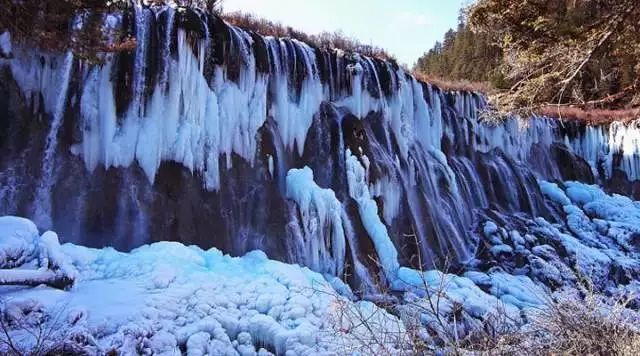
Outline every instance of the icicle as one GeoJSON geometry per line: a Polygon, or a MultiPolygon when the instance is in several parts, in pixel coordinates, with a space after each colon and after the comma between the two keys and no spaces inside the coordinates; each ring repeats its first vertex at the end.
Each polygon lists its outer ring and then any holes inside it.
{"type": "Polygon", "coordinates": [[[343,272],[346,248],[345,234],[342,219],[342,206],[331,189],[321,189],[314,181],[313,173],[310,168],[306,167],[302,169],[291,169],[287,176],[287,183],[286,197],[295,201],[300,212],[300,222],[303,232],[302,240],[299,240],[299,258],[303,258],[312,269],[340,276],[343,272]]]}
{"type": "Polygon", "coordinates": [[[142,116],[144,108],[143,105],[143,97],[145,89],[146,80],[145,75],[146,68],[149,26],[150,22],[149,17],[148,10],[137,3],[134,7],[135,18],[136,38],[136,43],[135,60],[133,76],[134,89],[131,109],[133,115],[142,116]]]}
{"type": "Polygon", "coordinates": [[[391,281],[395,280],[397,271],[399,269],[398,254],[396,249],[388,234],[387,229],[378,216],[378,208],[369,191],[368,184],[366,180],[364,168],[355,156],[353,156],[350,150],[346,150],[346,159],[349,195],[357,202],[362,222],[375,247],[382,268],[388,280],[391,281]]]}
{"type": "Polygon", "coordinates": [[[73,65],[73,56],[69,51],[64,57],[63,62],[59,70],[57,71],[56,80],[60,86],[57,90],[57,100],[51,116],[50,127],[49,132],[46,138],[41,170],[41,175],[35,196],[34,207],[34,220],[41,228],[48,229],[52,227],[51,219],[52,203],[51,195],[54,182],[55,155],[58,144],[58,135],[63,119],[66,107],[67,97],[71,72],[73,65]]]}

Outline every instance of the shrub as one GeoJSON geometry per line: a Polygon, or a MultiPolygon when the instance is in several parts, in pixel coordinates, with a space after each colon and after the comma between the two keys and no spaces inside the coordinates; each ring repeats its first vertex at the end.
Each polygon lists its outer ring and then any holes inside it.
{"type": "Polygon", "coordinates": [[[310,35],[277,22],[267,20],[248,13],[240,12],[222,13],[223,19],[230,24],[241,28],[245,30],[252,31],[263,36],[286,37],[296,39],[318,48],[334,48],[343,50],[349,52],[356,52],[370,57],[388,60],[395,61],[395,58],[382,48],[375,46],[364,44],[353,38],[347,36],[341,32],[323,32],[317,35],[310,35]]]}
{"type": "Polygon", "coordinates": [[[575,120],[584,121],[590,124],[604,124],[616,121],[620,121],[625,122],[640,119],[640,108],[632,109],[607,110],[601,109],[585,109],[576,107],[564,106],[545,106],[535,111],[539,115],[553,117],[568,120],[575,120]]]}
{"type": "Polygon", "coordinates": [[[97,354],[98,347],[94,337],[86,327],[86,312],[79,310],[68,311],[65,304],[48,309],[38,302],[30,299],[21,300],[0,300],[0,354],[14,356],[76,355],[84,355],[97,354]]]}
{"type": "Polygon", "coordinates": [[[530,350],[536,353],[555,354],[606,355],[637,355],[640,350],[640,318],[637,312],[631,310],[627,307],[632,298],[627,297],[611,298],[595,293],[592,288],[582,288],[582,291],[572,291],[561,293],[554,298],[549,300],[539,311],[533,314],[531,322],[527,328],[533,337],[529,338],[524,332],[522,336],[522,343],[530,346],[530,350]]]}
{"type": "Polygon", "coordinates": [[[358,303],[337,303],[337,317],[330,319],[336,332],[332,337],[355,338],[355,345],[345,342],[345,351],[349,353],[357,352],[395,354],[508,355],[636,355],[640,353],[640,313],[632,308],[635,296],[611,296],[598,293],[590,280],[583,277],[577,287],[541,296],[539,290],[530,290],[532,294],[538,295],[543,303],[535,308],[523,310],[521,315],[515,315],[504,306],[499,304],[481,320],[466,314],[463,306],[450,299],[447,294],[449,280],[444,273],[438,281],[427,281],[424,273],[419,273],[423,279],[422,284],[413,285],[416,293],[407,293],[400,299],[381,285],[378,306],[377,312],[363,313],[358,303]],[[395,323],[389,315],[397,317],[395,323]]]}

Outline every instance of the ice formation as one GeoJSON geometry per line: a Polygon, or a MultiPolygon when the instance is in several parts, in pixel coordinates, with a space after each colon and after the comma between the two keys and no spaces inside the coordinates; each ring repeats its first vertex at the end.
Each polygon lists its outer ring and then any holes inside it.
{"type": "MultiPolygon", "coordinates": [[[[175,6],[161,7],[137,4],[130,14],[117,13],[104,17],[105,25],[124,30],[138,39],[134,52],[105,55],[103,64],[91,64],[67,54],[44,53],[12,43],[8,33],[0,33],[0,103],[8,103],[0,118],[7,126],[0,159],[0,214],[28,216],[42,229],[57,229],[62,241],[103,248],[136,249],[129,255],[62,245],[79,271],[76,288],[90,288],[87,275],[131,285],[129,275],[103,276],[101,271],[120,271],[114,264],[168,254],[169,246],[195,254],[185,265],[209,275],[220,266],[197,262],[220,253],[164,243],[140,248],[151,241],[174,240],[241,256],[257,248],[276,260],[300,264],[319,273],[323,284],[352,297],[375,294],[379,282],[412,294],[426,280],[451,279],[451,299],[469,306],[468,313],[479,318],[484,312],[477,306],[501,300],[519,310],[535,303],[519,286],[534,284],[561,286],[577,278],[571,268],[594,269],[601,285],[612,289],[615,281],[637,280],[635,206],[627,197],[606,195],[604,191],[640,197],[640,134],[637,122],[596,125],[539,117],[488,123],[479,113],[488,106],[480,93],[448,92],[419,81],[395,63],[337,50],[318,49],[296,40],[266,37],[229,25],[210,13],[175,6]],[[463,277],[428,271],[448,263],[454,268],[473,266],[463,277]],[[414,257],[420,254],[422,266],[417,266],[414,257]],[[83,260],[100,265],[87,267],[83,260]]],[[[292,306],[291,316],[310,316],[298,324],[268,319],[270,299],[255,308],[255,324],[230,333],[224,320],[212,319],[190,331],[156,330],[148,344],[161,350],[180,343],[204,353],[211,344],[248,347],[249,337],[277,351],[315,343],[311,337],[320,326],[307,307],[292,306]],[[305,334],[291,331],[294,324],[305,334]]],[[[46,273],[70,279],[76,274],[59,258],[54,237],[50,233],[38,244],[47,252],[41,260],[46,273]]],[[[135,276],[150,279],[155,288],[170,290],[183,272],[165,264],[158,275],[135,276]]],[[[267,260],[253,252],[238,261],[267,260]]],[[[197,290],[192,286],[176,297],[180,301],[197,290]]],[[[290,266],[292,274],[309,272],[290,266]]],[[[147,293],[135,285],[131,293],[147,293]]],[[[267,277],[282,286],[280,277],[267,277]]]]}
{"type": "Polygon", "coordinates": [[[337,276],[342,275],[346,250],[346,241],[343,223],[343,212],[342,205],[337,199],[334,192],[329,189],[323,189],[317,186],[313,179],[313,173],[310,168],[306,167],[298,170],[294,169],[290,170],[287,177],[287,197],[295,201],[299,208],[302,223],[300,238],[297,255],[304,256],[304,264],[316,271],[321,271],[337,276]],[[329,246],[331,250],[326,250],[325,246],[329,246]],[[325,242],[325,238],[330,239],[325,242]]]}
{"type": "MultiPolygon", "coordinates": [[[[242,257],[234,258],[213,249],[206,251],[194,246],[189,247],[176,243],[162,242],[138,248],[127,255],[109,248],[98,250],[69,244],[58,246],[43,258],[64,260],[75,271],[73,287],[66,291],[57,291],[47,288],[26,288],[0,287],[4,308],[20,310],[35,306],[63,321],[56,327],[84,336],[76,346],[89,353],[102,353],[114,350],[127,355],[149,352],[178,356],[184,349],[189,355],[212,354],[252,355],[259,354],[332,354],[341,350],[332,337],[339,327],[329,319],[337,315],[336,304],[341,300],[365,314],[381,318],[380,328],[388,318],[389,328],[393,317],[369,302],[352,302],[340,296],[322,276],[306,268],[270,260],[261,251],[254,251],[242,257]],[[91,335],[101,329],[100,335],[91,335]]],[[[0,220],[0,248],[3,267],[15,260],[10,257],[17,251],[30,254],[41,245],[50,243],[55,234],[49,230],[40,236],[34,224],[26,219],[3,216],[0,220]]],[[[389,340],[387,351],[394,348],[393,340],[389,340]]],[[[16,330],[14,337],[19,338],[24,330],[16,330]]],[[[357,347],[357,339],[348,342],[357,347]]],[[[29,263],[31,259],[26,258],[22,262],[29,263]]]]}
{"type": "MultiPolygon", "coordinates": [[[[539,307],[554,289],[570,288],[586,272],[605,293],[638,292],[640,271],[636,237],[640,232],[640,204],[625,197],[605,194],[599,187],[576,182],[557,184],[541,181],[539,185],[551,204],[564,209],[567,215],[562,224],[551,224],[542,218],[529,219],[502,217],[503,223],[487,219],[483,225],[483,240],[489,246],[504,246],[481,255],[460,275],[433,270],[422,271],[395,264],[396,272],[392,289],[405,294],[396,306],[402,311],[400,320],[368,301],[352,301],[353,295],[342,282],[300,266],[270,260],[262,251],[253,251],[242,257],[230,257],[215,249],[206,250],[173,242],[161,242],[140,247],[126,254],[110,248],[95,249],[69,244],[59,245],[55,233],[48,231],[40,235],[33,223],[23,218],[0,217],[0,279],[5,283],[8,272],[24,273],[31,271],[46,274],[46,270],[29,269],[44,266],[63,270],[74,284],[64,291],[42,286],[37,288],[0,286],[6,318],[25,318],[37,311],[46,315],[60,315],[59,329],[69,333],[53,337],[83,336],[70,339],[74,347],[92,353],[114,350],[122,353],[199,354],[327,354],[359,352],[375,347],[380,352],[402,352],[403,339],[390,339],[383,345],[359,343],[373,331],[405,338],[404,321],[429,309],[428,298],[436,298],[443,316],[456,312],[459,330],[502,311],[516,320],[539,307]],[[366,330],[354,315],[364,316],[377,330],[366,330]],[[499,259],[502,268],[486,268],[483,263],[499,259]],[[517,263],[516,254],[529,261],[524,265],[517,263]]],[[[312,212],[329,226],[338,220],[340,207],[332,192],[313,185],[313,173],[306,168],[291,171],[288,178],[289,193],[305,213],[312,212]]],[[[427,313],[420,317],[425,326],[434,321],[434,315],[427,313]]],[[[24,330],[8,329],[17,337],[24,330]]]]}
{"type": "Polygon", "coordinates": [[[378,212],[378,208],[369,191],[368,185],[365,174],[365,169],[358,160],[348,149],[346,153],[348,187],[351,198],[356,201],[363,225],[372,240],[379,260],[382,268],[387,278],[391,281],[395,280],[397,271],[399,267],[397,251],[388,234],[386,227],[381,220],[378,212]]]}

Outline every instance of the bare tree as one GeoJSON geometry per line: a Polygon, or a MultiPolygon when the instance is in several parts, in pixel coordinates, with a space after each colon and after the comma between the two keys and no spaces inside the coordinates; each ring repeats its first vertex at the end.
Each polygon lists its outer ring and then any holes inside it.
{"type": "Polygon", "coordinates": [[[70,354],[79,355],[85,355],[96,353],[98,349],[95,339],[82,325],[85,315],[81,312],[69,312],[68,305],[64,304],[57,305],[47,310],[43,305],[33,300],[22,300],[0,299],[0,353],[13,356],[37,356],[70,354]]]}
{"type": "MultiPolygon", "coordinates": [[[[635,355],[640,351],[640,313],[629,308],[630,301],[635,300],[633,296],[608,297],[597,293],[590,280],[584,277],[576,289],[561,293],[540,295],[541,305],[529,311],[527,320],[510,314],[504,304],[496,299],[495,309],[480,321],[465,314],[464,306],[451,299],[447,293],[450,281],[445,272],[435,282],[428,279],[420,267],[416,273],[420,281],[404,281],[411,293],[398,300],[384,284],[378,284],[381,296],[377,309],[363,309],[357,304],[336,295],[334,315],[330,321],[329,338],[335,341],[337,347],[347,353],[360,352],[370,354],[401,354],[414,355],[440,353],[455,355],[480,354],[484,355],[565,354],[635,355]]],[[[424,266],[418,252],[414,257],[418,266],[424,266]]],[[[448,269],[445,261],[444,272],[448,269]]],[[[539,291],[530,291],[538,295],[539,291]]]]}

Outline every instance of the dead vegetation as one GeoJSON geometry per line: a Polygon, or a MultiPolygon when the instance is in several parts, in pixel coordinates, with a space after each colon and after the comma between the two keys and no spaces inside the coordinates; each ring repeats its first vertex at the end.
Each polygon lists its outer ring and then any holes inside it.
{"type": "Polygon", "coordinates": [[[523,332],[521,343],[534,353],[541,354],[605,355],[637,355],[640,350],[640,334],[638,314],[627,308],[631,298],[627,297],[609,298],[590,290],[572,291],[563,293],[547,301],[541,309],[533,314],[529,333],[523,332]]]}
{"type": "Polygon", "coordinates": [[[359,53],[366,56],[386,60],[395,61],[395,58],[384,49],[373,45],[364,44],[355,39],[348,36],[341,32],[325,32],[315,35],[311,35],[284,25],[280,23],[261,18],[249,13],[239,12],[222,13],[223,19],[230,24],[241,28],[245,30],[252,31],[263,36],[271,36],[285,38],[292,38],[301,41],[318,48],[324,48],[339,49],[348,52],[352,52],[359,53]]]}
{"type": "Polygon", "coordinates": [[[0,6],[3,10],[0,14],[0,32],[9,31],[13,42],[22,43],[47,51],[59,52],[68,50],[73,52],[77,57],[89,60],[97,60],[100,53],[108,52],[129,51],[135,48],[135,39],[117,31],[108,31],[104,29],[102,15],[111,12],[120,10],[128,6],[128,2],[123,0],[108,1],[92,0],[0,0],[0,6]]]}
{"type": "Polygon", "coordinates": [[[617,121],[618,122],[629,122],[640,118],[640,108],[612,110],[600,109],[583,109],[578,107],[562,106],[545,106],[535,110],[535,113],[539,115],[557,118],[565,120],[572,120],[583,121],[592,125],[605,124],[617,121]]]}
{"type": "Polygon", "coordinates": [[[98,354],[98,348],[95,340],[84,325],[86,321],[86,313],[78,310],[69,310],[67,305],[57,305],[47,309],[42,304],[30,299],[18,300],[0,299],[0,351],[1,355],[16,356],[74,355],[98,354]]]}
{"type": "Polygon", "coordinates": [[[443,90],[448,91],[468,91],[486,94],[492,93],[494,91],[488,83],[478,82],[473,82],[465,80],[449,80],[428,75],[418,71],[412,71],[412,74],[417,80],[434,85],[443,90]]]}
{"type": "MultiPolygon", "coordinates": [[[[410,287],[401,297],[382,283],[376,283],[381,293],[376,299],[377,308],[366,307],[372,302],[351,302],[340,296],[335,296],[334,314],[329,321],[331,326],[329,338],[334,339],[346,354],[358,353],[388,355],[586,355],[609,355],[630,356],[640,354],[640,313],[632,306],[638,296],[626,294],[612,296],[599,293],[589,278],[582,276],[575,287],[541,295],[537,289],[530,292],[540,298],[542,304],[515,313],[500,301],[495,306],[487,306],[489,311],[481,320],[466,313],[463,305],[450,298],[448,294],[451,279],[443,272],[436,281],[419,269],[419,283],[405,283],[410,287]]],[[[418,253],[414,258],[420,267],[423,263],[418,253]]],[[[448,270],[446,260],[443,270],[448,270]]]]}
{"type": "Polygon", "coordinates": [[[374,313],[363,313],[356,304],[337,301],[334,334],[338,339],[355,337],[356,343],[343,346],[346,352],[373,352],[377,354],[396,354],[416,355],[431,354],[466,355],[636,355],[640,352],[640,335],[638,313],[628,308],[629,298],[610,298],[591,291],[586,294],[574,291],[548,296],[544,304],[529,313],[529,319],[525,322],[516,320],[503,309],[471,324],[463,322],[462,306],[458,305],[448,312],[443,313],[447,301],[445,284],[428,288],[429,294],[417,299],[404,300],[391,309],[390,313],[397,316],[398,324],[388,321],[384,325],[374,313]]]}
{"type": "MultiPolygon", "coordinates": [[[[124,52],[134,51],[137,45],[135,36],[122,29],[111,28],[105,24],[105,15],[125,11],[129,11],[133,8],[135,1],[129,0],[0,0],[0,34],[9,30],[13,42],[20,43],[46,51],[58,52],[71,51],[78,58],[94,63],[101,63],[103,53],[124,52]]],[[[174,3],[180,6],[204,9],[216,13],[218,9],[219,0],[179,0],[174,3]]],[[[164,6],[173,2],[165,0],[150,0],[149,4],[155,6],[164,6]]]]}

